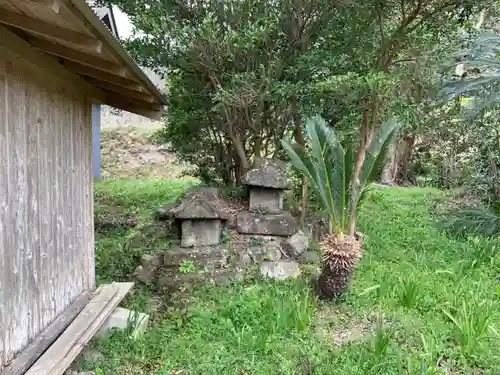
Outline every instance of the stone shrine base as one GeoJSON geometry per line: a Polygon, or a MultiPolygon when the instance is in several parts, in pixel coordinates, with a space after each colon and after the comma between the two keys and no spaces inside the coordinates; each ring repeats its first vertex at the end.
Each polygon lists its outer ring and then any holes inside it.
{"type": "Polygon", "coordinates": [[[231,232],[226,243],[215,246],[206,246],[194,248],[183,248],[177,245],[161,253],[149,254],[143,257],[142,265],[136,270],[136,278],[140,281],[154,286],[158,291],[166,293],[188,290],[198,284],[227,282],[232,279],[242,279],[251,268],[258,270],[262,276],[279,279],[294,278],[300,276],[300,265],[305,264],[319,264],[320,257],[318,252],[308,249],[308,237],[300,232],[291,237],[243,235],[231,232]]]}

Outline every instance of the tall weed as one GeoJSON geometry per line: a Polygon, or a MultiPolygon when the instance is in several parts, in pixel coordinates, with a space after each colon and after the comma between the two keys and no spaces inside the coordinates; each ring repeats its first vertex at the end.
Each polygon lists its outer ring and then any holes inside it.
{"type": "Polygon", "coordinates": [[[415,307],[422,294],[421,291],[421,284],[413,274],[408,275],[410,276],[405,277],[397,287],[397,297],[400,304],[406,308],[410,309],[415,307]]]}
{"type": "Polygon", "coordinates": [[[490,325],[492,313],[492,301],[485,300],[481,300],[470,294],[468,299],[463,299],[460,305],[452,309],[443,309],[443,312],[453,325],[453,338],[455,342],[460,348],[463,354],[468,357],[474,355],[480,349],[483,342],[489,338],[490,325]]]}
{"type": "Polygon", "coordinates": [[[467,250],[464,255],[465,255],[465,268],[475,268],[480,266],[485,265],[491,264],[494,260],[500,253],[500,243],[496,243],[490,240],[483,237],[469,237],[466,242],[467,250]]]}

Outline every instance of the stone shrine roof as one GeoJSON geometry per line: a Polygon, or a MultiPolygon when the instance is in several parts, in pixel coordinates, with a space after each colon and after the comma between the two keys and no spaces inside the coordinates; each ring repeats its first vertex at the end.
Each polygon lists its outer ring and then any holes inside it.
{"type": "Polygon", "coordinates": [[[175,219],[222,219],[222,214],[218,207],[207,199],[207,196],[200,194],[196,196],[191,196],[183,199],[180,204],[175,210],[175,219]]]}
{"type": "Polygon", "coordinates": [[[292,181],[287,174],[286,168],[286,164],[281,161],[273,159],[262,159],[254,164],[250,170],[242,177],[242,183],[246,185],[253,186],[270,188],[281,189],[288,189],[292,188],[292,181]]]}

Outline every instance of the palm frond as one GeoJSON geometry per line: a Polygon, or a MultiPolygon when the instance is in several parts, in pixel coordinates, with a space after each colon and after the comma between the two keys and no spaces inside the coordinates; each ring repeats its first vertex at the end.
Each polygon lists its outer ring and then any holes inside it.
{"type": "Polygon", "coordinates": [[[391,118],[382,125],[378,133],[374,136],[372,141],[366,151],[365,158],[359,174],[359,191],[353,191],[351,188],[351,194],[349,208],[347,214],[350,215],[355,214],[358,209],[368,194],[371,189],[370,187],[371,183],[377,180],[386,162],[390,147],[394,141],[399,125],[395,118],[391,118]]]}
{"type": "Polygon", "coordinates": [[[293,165],[308,177],[312,188],[320,198],[323,205],[331,219],[333,226],[338,227],[342,225],[343,210],[344,206],[339,204],[344,198],[346,194],[343,191],[343,186],[339,182],[344,180],[344,151],[340,142],[328,125],[321,117],[317,116],[306,121],[306,125],[307,137],[310,141],[310,149],[308,152],[302,147],[296,144],[292,144],[291,140],[281,140],[283,148],[288,155],[293,165]]]}
{"type": "Polygon", "coordinates": [[[461,236],[470,235],[479,235],[487,237],[496,237],[500,236],[500,218],[496,213],[478,208],[470,208],[466,209],[462,209],[454,212],[445,220],[441,224],[441,228],[455,235],[461,236]]]}
{"type": "Polygon", "coordinates": [[[479,68],[478,73],[472,76],[470,75],[463,79],[449,81],[444,84],[441,89],[439,95],[443,100],[453,100],[465,94],[479,97],[470,113],[477,113],[488,107],[499,104],[496,100],[500,94],[500,35],[489,32],[485,32],[476,39],[472,47],[461,53],[468,56],[460,62],[467,68],[479,68]]]}
{"type": "Polygon", "coordinates": [[[301,145],[294,143],[289,139],[285,139],[280,141],[283,148],[287,154],[291,161],[292,165],[306,176],[310,182],[311,186],[320,199],[324,207],[330,212],[331,210],[331,202],[330,198],[326,193],[324,182],[324,178],[320,175],[320,170],[314,161],[301,145]]]}
{"type": "Polygon", "coordinates": [[[306,127],[309,138],[311,142],[311,153],[320,170],[320,174],[324,180],[325,194],[330,198],[329,206],[334,217],[334,224],[339,223],[342,212],[335,203],[343,196],[342,192],[338,187],[336,183],[336,179],[341,177],[340,175],[343,169],[343,149],[340,142],[324,119],[319,116],[316,116],[306,121],[306,127]]]}
{"type": "MultiPolygon", "coordinates": [[[[482,95],[476,99],[474,99],[474,103],[472,108],[465,111],[464,116],[471,120],[479,113],[481,113],[486,110],[490,109],[496,106],[500,106],[500,90],[495,91],[488,94],[482,95]]],[[[499,82],[500,84],[500,79],[499,82]]]]}
{"type": "Polygon", "coordinates": [[[395,138],[399,125],[395,118],[391,118],[382,125],[378,133],[374,136],[372,141],[366,151],[365,159],[361,168],[359,178],[361,188],[368,184],[377,180],[378,177],[385,164],[390,147],[395,138]]]}
{"type": "Polygon", "coordinates": [[[496,81],[500,79],[500,71],[496,72],[492,72],[479,77],[464,80],[449,82],[442,87],[440,93],[441,96],[448,100],[451,100],[461,96],[461,95],[465,93],[476,92],[480,91],[484,86],[496,83],[496,81]]]}
{"type": "Polygon", "coordinates": [[[352,197],[353,193],[352,181],[352,177],[354,169],[355,159],[355,155],[353,146],[352,142],[346,142],[344,160],[344,176],[343,174],[344,193],[343,206],[346,208],[343,210],[342,223],[342,227],[347,227],[349,217],[351,210],[351,206],[353,201],[352,197]]]}
{"type": "Polygon", "coordinates": [[[353,173],[355,160],[352,143],[347,142],[344,147],[325,121],[317,115],[306,122],[307,137],[310,141],[310,150],[306,151],[303,147],[291,143],[291,140],[282,140],[282,146],[294,166],[308,177],[312,188],[320,198],[323,205],[327,211],[335,232],[341,232],[346,230],[351,213],[358,208],[360,202],[367,192],[366,185],[375,180],[385,161],[389,147],[396,133],[397,123],[393,120],[385,123],[366,151],[366,156],[360,174],[360,190],[356,196],[353,190],[353,173]]]}

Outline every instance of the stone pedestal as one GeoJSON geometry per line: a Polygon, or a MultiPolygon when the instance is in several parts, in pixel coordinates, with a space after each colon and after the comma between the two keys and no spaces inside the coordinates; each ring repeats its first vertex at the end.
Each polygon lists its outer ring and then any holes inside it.
{"type": "Polygon", "coordinates": [[[279,236],[290,236],[296,232],[297,221],[293,216],[288,213],[272,214],[259,214],[248,212],[241,212],[237,218],[237,229],[238,233],[247,234],[274,235],[279,236]]]}
{"type": "Polygon", "coordinates": [[[292,181],[286,174],[286,166],[279,161],[270,159],[264,159],[255,164],[242,178],[242,182],[248,186],[249,192],[249,210],[253,212],[274,214],[283,212],[283,204],[284,190],[288,189],[292,187],[292,181]]]}
{"type": "Polygon", "coordinates": [[[292,188],[292,180],[287,176],[286,167],[281,161],[272,159],[261,159],[242,177],[242,182],[248,186],[249,192],[249,212],[242,212],[237,217],[237,232],[244,234],[252,234],[285,236],[289,236],[295,233],[297,224],[296,219],[289,213],[283,211],[283,206],[284,190],[292,188]]]}

